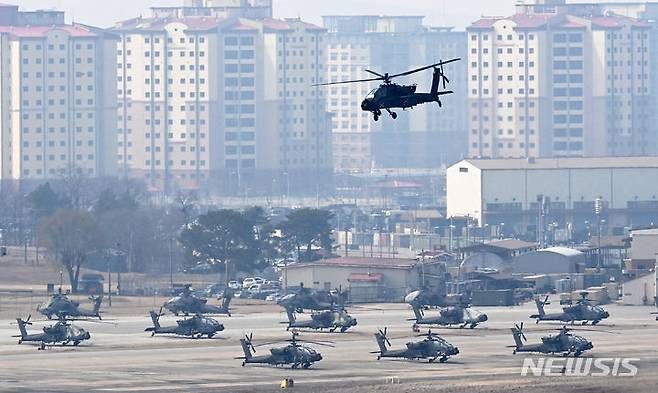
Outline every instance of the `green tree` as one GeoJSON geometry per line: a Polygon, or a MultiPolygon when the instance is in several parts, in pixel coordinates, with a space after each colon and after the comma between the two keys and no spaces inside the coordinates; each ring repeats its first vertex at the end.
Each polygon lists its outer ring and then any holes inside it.
{"type": "Polygon", "coordinates": [[[68,209],[59,209],[50,216],[44,219],[40,227],[40,234],[39,238],[42,243],[53,255],[56,261],[64,267],[69,277],[69,281],[73,292],[76,293],[80,270],[86,261],[88,256],[102,248],[101,235],[94,217],[88,211],[68,209]]]}
{"type": "Polygon", "coordinates": [[[182,231],[179,240],[184,249],[187,266],[199,263],[223,263],[227,272],[226,278],[227,282],[232,270],[236,271],[249,272],[259,267],[261,252],[256,228],[260,225],[260,215],[254,213],[251,209],[245,212],[224,209],[209,212],[200,216],[193,222],[187,225],[182,231]]]}
{"type": "Polygon", "coordinates": [[[334,215],[329,211],[320,209],[304,208],[292,210],[288,215],[286,219],[280,226],[284,240],[296,248],[298,255],[298,259],[307,261],[315,259],[314,253],[311,251],[313,246],[319,247],[329,253],[331,252],[333,242],[331,235],[332,230],[330,221],[334,215]],[[306,250],[302,254],[302,247],[306,250]]]}
{"type": "Polygon", "coordinates": [[[99,195],[94,206],[94,211],[98,214],[102,214],[114,210],[124,209],[133,211],[138,207],[138,203],[134,197],[127,192],[123,192],[121,195],[117,195],[115,192],[108,188],[105,188],[99,195]]]}
{"type": "Polygon", "coordinates": [[[27,201],[29,206],[32,210],[37,218],[41,218],[53,214],[58,209],[66,206],[66,201],[54,191],[48,182],[40,185],[27,195],[27,201]]]}

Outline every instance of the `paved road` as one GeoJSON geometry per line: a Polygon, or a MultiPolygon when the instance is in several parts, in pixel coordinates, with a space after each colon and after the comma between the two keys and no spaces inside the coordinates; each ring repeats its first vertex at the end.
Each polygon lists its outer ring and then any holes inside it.
{"type": "MultiPolygon", "coordinates": [[[[240,366],[241,361],[233,358],[242,355],[238,340],[243,334],[253,332],[254,341],[289,338],[281,323],[286,316],[274,305],[271,311],[250,314],[247,306],[231,318],[218,318],[227,329],[216,338],[198,340],[170,337],[152,337],[142,330],[151,323],[147,316],[123,316],[115,318],[116,324],[77,322],[92,333],[92,341],[77,347],[54,347],[42,352],[32,345],[16,345],[18,329],[7,320],[0,320],[0,391],[96,392],[107,391],[262,391],[275,390],[279,380],[291,375],[298,386],[317,387],[321,382],[336,388],[348,385],[382,385],[388,376],[398,376],[403,384],[418,381],[446,384],[471,378],[476,380],[517,379],[523,359],[521,355],[514,356],[507,346],[513,343],[509,329],[514,322],[525,320],[528,341],[538,341],[546,329],[560,326],[551,324],[536,325],[526,318],[535,311],[532,304],[511,308],[500,307],[481,309],[489,315],[489,321],[475,329],[436,329],[442,336],[460,348],[461,353],[445,364],[398,360],[378,360],[369,352],[377,349],[372,333],[386,325],[394,348],[403,346],[413,335],[410,328],[412,312],[403,304],[354,308],[350,311],[358,320],[358,327],[344,334],[314,333],[301,334],[304,338],[335,341],[335,348],[318,347],[325,359],[308,370],[294,370],[262,366],[240,366]]],[[[595,342],[591,356],[640,358],[640,375],[652,379],[654,389],[658,381],[658,324],[649,313],[654,310],[649,307],[607,306],[612,317],[583,335],[595,342]]],[[[174,323],[176,317],[164,316],[161,324],[174,323]]],[[[47,322],[35,322],[31,329],[39,329],[47,322]]],[[[113,319],[111,309],[104,318],[113,319]]],[[[257,350],[259,354],[268,350],[264,347],[257,350]]]]}

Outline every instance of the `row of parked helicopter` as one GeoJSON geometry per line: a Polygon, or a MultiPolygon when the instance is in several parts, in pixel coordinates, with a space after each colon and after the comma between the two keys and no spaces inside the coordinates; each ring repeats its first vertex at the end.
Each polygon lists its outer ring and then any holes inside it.
{"type": "MultiPolygon", "coordinates": [[[[269,354],[256,356],[256,347],[274,344],[281,341],[267,342],[254,345],[252,335],[246,335],[240,341],[244,353],[242,365],[256,363],[307,368],[322,359],[321,354],[309,345],[334,346],[328,341],[310,341],[299,338],[299,329],[324,330],[331,332],[344,332],[357,325],[357,320],[349,315],[345,307],[345,294],[341,290],[334,294],[327,291],[310,290],[302,286],[298,292],[284,296],[278,302],[285,310],[288,317],[287,330],[292,329],[292,335],[285,347],[271,348],[269,354]],[[297,320],[297,315],[311,310],[311,319],[297,320]]],[[[421,359],[444,362],[450,357],[459,354],[459,349],[432,331],[420,334],[421,326],[453,326],[474,328],[488,320],[487,315],[472,308],[460,300],[449,306],[443,305],[436,316],[424,316],[432,303],[427,297],[425,291],[414,291],[404,299],[413,307],[413,329],[423,340],[407,342],[404,348],[392,350],[386,327],[376,332],[375,337],[379,350],[372,352],[377,354],[377,359],[390,358],[421,359]]],[[[159,312],[150,311],[153,326],[144,330],[153,334],[171,334],[195,338],[212,337],[224,330],[224,325],[206,314],[224,314],[230,316],[231,291],[226,291],[219,306],[209,305],[206,299],[196,297],[189,286],[178,295],[164,303],[159,312]],[[172,326],[160,326],[160,319],[164,309],[185,317],[172,326]]],[[[75,320],[94,318],[102,319],[100,308],[103,297],[91,297],[93,309],[85,309],[60,292],[54,295],[46,307],[36,309],[49,319],[59,318],[56,324],[43,328],[43,333],[29,334],[25,327],[32,324],[29,316],[26,320],[16,319],[20,331],[19,342],[38,342],[40,349],[57,344],[76,346],[92,337],[89,332],[71,323],[75,320]]],[[[593,348],[592,342],[571,332],[572,328],[563,325],[558,334],[541,337],[540,343],[528,344],[523,329],[524,323],[519,323],[511,329],[514,340],[513,353],[530,352],[579,356],[584,352],[593,348]]],[[[592,305],[585,293],[574,305],[566,306],[560,313],[546,313],[543,307],[549,304],[548,299],[535,299],[538,313],[530,316],[538,322],[543,321],[555,321],[572,324],[576,322],[597,324],[610,315],[602,307],[592,305]]]]}

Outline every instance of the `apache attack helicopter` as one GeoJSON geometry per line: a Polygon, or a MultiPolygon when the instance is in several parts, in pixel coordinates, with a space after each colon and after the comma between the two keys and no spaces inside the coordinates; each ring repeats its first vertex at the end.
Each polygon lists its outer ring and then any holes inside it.
{"type": "Polygon", "coordinates": [[[93,302],[93,308],[92,310],[80,308],[80,303],[69,299],[65,294],[61,294],[61,289],[57,294],[53,295],[49,304],[43,308],[37,305],[37,311],[44,315],[49,319],[53,319],[53,316],[73,319],[86,318],[97,318],[101,321],[100,308],[102,301],[102,296],[94,297],[92,296],[88,298],[93,302]]]}
{"type": "Polygon", "coordinates": [[[207,304],[207,299],[200,298],[192,294],[191,285],[186,285],[179,295],[176,296],[164,303],[163,307],[165,308],[177,316],[180,314],[187,316],[193,314],[225,314],[231,317],[229,305],[233,296],[232,290],[227,288],[224,293],[221,306],[216,306],[207,304]]]}
{"type": "Polygon", "coordinates": [[[152,332],[151,336],[158,334],[173,334],[183,336],[189,336],[193,338],[200,338],[205,335],[210,339],[217,333],[224,330],[224,326],[213,318],[205,317],[200,315],[196,315],[192,317],[176,321],[177,325],[175,326],[162,327],[159,322],[159,318],[164,314],[150,311],[150,315],[154,326],[144,330],[152,332]]]}
{"type": "Polygon", "coordinates": [[[543,321],[552,321],[569,322],[573,324],[576,321],[582,321],[582,324],[587,324],[590,320],[594,326],[602,320],[609,317],[609,313],[599,306],[593,306],[586,297],[587,293],[583,292],[575,305],[564,307],[563,312],[547,314],[544,310],[545,305],[549,304],[547,295],[543,302],[539,298],[535,299],[538,311],[538,314],[531,315],[530,318],[536,319],[536,323],[543,321]]]}
{"type": "Polygon", "coordinates": [[[426,359],[431,363],[437,360],[442,363],[446,362],[450,356],[459,355],[459,349],[429,330],[427,334],[419,335],[427,338],[420,341],[406,343],[406,349],[390,350],[387,347],[392,345],[386,336],[387,330],[385,327],[384,330],[380,330],[374,334],[380,350],[372,352],[379,354],[376,359],[387,358],[426,359]]]}
{"type": "Polygon", "coordinates": [[[469,297],[465,294],[444,294],[434,290],[423,289],[417,290],[411,292],[405,296],[405,302],[410,303],[416,301],[422,306],[439,307],[458,306],[462,306],[470,301],[469,297]]]}
{"type": "Polygon", "coordinates": [[[255,346],[251,343],[253,335],[246,336],[240,342],[244,353],[244,357],[238,357],[235,359],[243,359],[242,367],[248,364],[264,364],[277,366],[284,365],[290,365],[294,369],[300,367],[307,369],[313,364],[322,360],[322,355],[311,347],[299,343],[301,342],[324,346],[333,347],[331,344],[324,342],[316,342],[297,339],[299,332],[293,331],[290,339],[284,341],[290,343],[284,347],[270,349],[270,354],[257,356],[252,355],[256,352],[255,347],[274,344],[281,341],[262,343],[255,346]]]}
{"type": "Polygon", "coordinates": [[[378,121],[382,113],[382,110],[386,110],[393,119],[397,119],[397,113],[390,110],[394,108],[400,108],[404,110],[425,103],[436,102],[441,108],[442,104],[440,98],[443,95],[451,94],[454,92],[445,90],[449,80],[444,73],[443,66],[462,59],[456,58],[401,73],[392,75],[388,73],[382,74],[366,69],[365,71],[377,77],[364,79],[333,82],[313,85],[316,86],[323,86],[352,83],[379,81],[383,82],[379,87],[371,91],[360,104],[363,111],[371,112],[375,121],[378,121]],[[429,93],[416,93],[417,85],[401,85],[391,82],[392,79],[416,73],[433,68],[434,69],[431,88],[429,93]],[[441,83],[444,90],[439,92],[439,86],[441,83]]]}
{"type": "Polygon", "coordinates": [[[357,325],[357,320],[349,315],[344,308],[338,308],[332,311],[325,311],[315,312],[311,314],[311,320],[297,321],[294,310],[287,308],[286,311],[288,318],[287,326],[286,330],[304,328],[318,330],[323,331],[321,330],[328,329],[331,333],[338,329],[342,333],[348,330],[349,328],[357,325]]]}
{"type": "Polygon", "coordinates": [[[430,317],[425,317],[423,307],[416,301],[410,303],[416,317],[408,320],[416,321],[412,327],[414,331],[419,331],[419,325],[429,325],[448,326],[457,325],[461,328],[468,326],[473,330],[478,324],[488,321],[487,315],[469,307],[453,306],[441,308],[438,316],[430,317]]]}
{"type": "Polygon", "coordinates": [[[298,313],[302,313],[305,309],[312,310],[333,310],[337,307],[343,307],[346,301],[347,294],[340,289],[335,291],[317,290],[308,289],[304,287],[303,283],[300,283],[300,289],[295,293],[288,294],[279,299],[277,303],[287,309],[291,309],[298,313]]]}
{"type": "Polygon", "coordinates": [[[63,317],[54,325],[43,327],[43,333],[28,334],[25,326],[33,324],[30,321],[31,316],[28,316],[27,320],[23,320],[19,318],[16,320],[21,334],[13,337],[20,337],[18,344],[25,342],[35,342],[40,343],[39,350],[45,349],[47,345],[54,345],[60,343],[64,346],[72,342],[74,346],[78,346],[81,342],[90,339],[90,333],[83,329],[71,324],[63,317]]]}
{"type": "Polygon", "coordinates": [[[542,342],[534,344],[523,344],[527,339],[523,332],[523,321],[520,325],[516,325],[511,329],[515,342],[513,354],[520,352],[534,352],[548,354],[553,354],[560,353],[564,356],[574,355],[578,357],[585,351],[593,349],[593,343],[581,336],[570,333],[571,329],[565,326],[559,329],[559,334],[541,337],[542,342]]]}

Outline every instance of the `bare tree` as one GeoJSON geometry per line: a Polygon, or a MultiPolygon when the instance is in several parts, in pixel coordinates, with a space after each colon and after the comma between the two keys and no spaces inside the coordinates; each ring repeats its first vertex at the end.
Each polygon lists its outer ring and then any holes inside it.
{"type": "Polygon", "coordinates": [[[67,272],[72,290],[76,294],[80,270],[90,254],[102,248],[101,235],[94,217],[86,211],[67,209],[60,209],[50,216],[44,219],[40,227],[40,234],[39,238],[43,246],[51,252],[57,262],[63,266],[67,272]]]}

